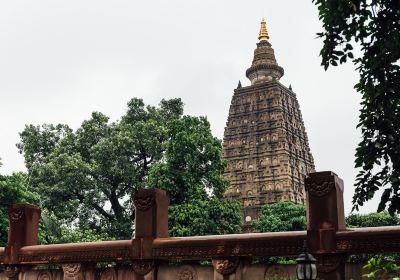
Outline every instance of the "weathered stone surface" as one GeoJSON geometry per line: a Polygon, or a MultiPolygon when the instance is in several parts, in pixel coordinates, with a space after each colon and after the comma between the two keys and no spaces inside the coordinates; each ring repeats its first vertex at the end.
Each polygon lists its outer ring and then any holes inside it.
{"type": "MultiPolygon", "coordinates": [[[[212,266],[187,265],[177,266],[161,265],[159,268],[157,279],[162,280],[196,280],[223,279],[223,275],[214,270],[212,266]]],[[[295,265],[246,265],[237,269],[237,273],[231,274],[229,279],[241,280],[268,279],[268,277],[295,277],[295,265]]],[[[96,268],[93,273],[96,277],[91,276],[84,279],[93,280],[101,280],[105,279],[110,280],[135,280],[136,278],[131,268],[110,268],[106,269],[96,268]]],[[[63,270],[60,269],[56,270],[34,270],[22,271],[19,279],[28,280],[66,280],[63,276],[63,270]]],[[[361,279],[361,275],[365,273],[362,268],[362,264],[346,264],[346,275],[345,279],[361,279]]],[[[4,271],[0,275],[0,280],[8,280],[4,271]]],[[[149,273],[144,279],[152,279],[149,273]]]]}
{"type": "Polygon", "coordinates": [[[283,68],[277,65],[274,53],[270,43],[266,40],[258,42],[252,66],[247,70],[247,77],[253,82],[251,86],[237,88],[234,92],[224,133],[223,150],[224,158],[228,160],[228,166],[224,176],[231,181],[231,186],[226,193],[227,197],[240,200],[243,204],[244,210],[244,220],[248,223],[259,216],[260,207],[264,204],[280,201],[289,201],[299,204],[305,204],[304,178],[309,173],[314,171],[314,165],[303,120],[295,93],[281,84],[278,79],[283,75],[283,68]]]}

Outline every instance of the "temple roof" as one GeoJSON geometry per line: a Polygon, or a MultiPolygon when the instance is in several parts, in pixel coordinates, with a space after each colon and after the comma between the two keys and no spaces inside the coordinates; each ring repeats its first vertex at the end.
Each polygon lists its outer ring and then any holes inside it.
{"type": "Polygon", "coordinates": [[[250,68],[246,70],[246,75],[250,80],[252,84],[262,83],[280,79],[283,76],[284,72],[283,68],[278,65],[276,61],[274,51],[271,45],[268,40],[270,39],[267,29],[264,17],[261,22],[258,40],[257,47],[254,52],[254,56],[252,64],[250,68]]]}

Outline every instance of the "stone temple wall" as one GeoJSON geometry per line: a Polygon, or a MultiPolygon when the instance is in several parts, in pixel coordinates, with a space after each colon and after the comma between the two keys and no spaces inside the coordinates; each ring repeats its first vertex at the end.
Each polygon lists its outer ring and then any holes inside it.
{"type": "MultiPolygon", "coordinates": [[[[158,270],[158,274],[156,278],[150,273],[144,276],[144,280],[150,280],[154,279],[163,280],[225,280],[224,276],[215,271],[212,266],[188,265],[173,266],[161,265],[158,270]]],[[[295,265],[244,265],[226,279],[233,280],[262,280],[277,277],[283,277],[295,279],[295,265]]],[[[89,269],[83,274],[73,279],[75,280],[136,280],[135,275],[129,267],[123,268],[107,268],[89,269]]],[[[38,270],[28,270],[19,274],[19,280],[64,280],[64,274],[62,269],[44,270],[36,269],[38,270]]],[[[362,279],[362,265],[352,264],[346,266],[346,279],[362,279]]],[[[4,273],[0,273],[0,280],[9,280],[4,273]]]]}
{"type": "Polygon", "coordinates": [[[10,223],[7,247],[0,247],[0,271],[5,270],[4,274],[0,274],[0,280],[78,280],[179,279],[219,279],[224,280],[267,279],[273,276],[285,277],[293,274],[294,266],[271,266],[251,263],[251,260],[263,259],[276,256],[295,258],[308,247],[317,261],[317,268],[320,279],[361,279],[361,265],[346,265],[346,261],[350,255],[385,253],[400,253],[400,226],[346,229],[343,202],[344,182],[334,173],[329,171],[310,173],[305,180],[306,197],[308,210],[307,221],[307,231],[277,232],[183,237],[168,237],[168,197],[165,191],[158,189],[141,189],[135,195],[135,235],[133,239],[127,240],[41,245],[37,245],[40,213],[40,208],[30,204],[14,204],[9,210],[9,219],[10,223]],[[212,266],[192,265],[199,260],[212,260],[212,266]],[[37,270],[46,267],[47,264],[60,270],[37,270]],[[96,264],[103,267],[107,264],[114,264],[114,268],[96,268],[96,264]]]}
{"type": "Polygon", "coordinates": [[[229,163],[225,173],[226,178],[232,183],[226,194],[227,197],[240,200],[243,204],[245,221],[249,222],[258,217],[261,205],[281,201],[288,201],[298,204],[305,204],[304,177],[314,170],[313,158],[309,148],[307,135],[296,96],[292,91],[278,82],[270,82],[236,89],[231,104],[225,130],[223,147],[224,157],[229,163]]]}

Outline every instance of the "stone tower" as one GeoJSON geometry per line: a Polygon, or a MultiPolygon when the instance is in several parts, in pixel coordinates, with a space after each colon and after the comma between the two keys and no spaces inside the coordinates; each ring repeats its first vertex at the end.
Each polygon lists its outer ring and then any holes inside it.
{"type": "Polygon", "coordinates": [[[229,162],[225,175],[232,183],[226,193],[227,197],[240,200],[243,206],[245,226],[259,216],[260,208],[263,204],[281,201],[290,201],[297,204],[305,204],[304,178],[308,173],[314,171],[314,165],[304,125],[296,96],[291,87],[287,88],[278,81],[284,75],[284,69],[277,64],[274,53],[270,43],[265,21],[263,18],[261,25],[257,47],[254,52],[254,59],[246,74],[251,82],[250,86],[242,87],[241,82],[234,91],[224,134],[223,147],[224,158],[229,162]]]}

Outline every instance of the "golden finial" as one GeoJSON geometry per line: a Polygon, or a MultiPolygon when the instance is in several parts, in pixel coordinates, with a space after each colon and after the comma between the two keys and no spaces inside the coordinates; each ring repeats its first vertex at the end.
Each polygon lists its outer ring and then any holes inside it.
{"type": "Polygon", "coordinates": [[[264,18],[262,18],[260,30],[258,39],[261,41],[267,41],[269,38],[268,32],[267,30],[266,23],[264,18]]]}

